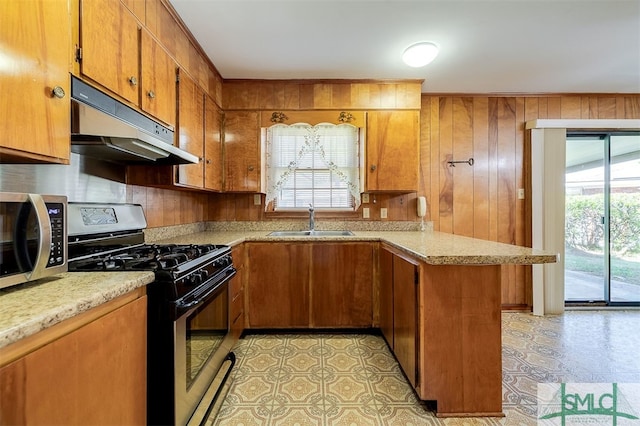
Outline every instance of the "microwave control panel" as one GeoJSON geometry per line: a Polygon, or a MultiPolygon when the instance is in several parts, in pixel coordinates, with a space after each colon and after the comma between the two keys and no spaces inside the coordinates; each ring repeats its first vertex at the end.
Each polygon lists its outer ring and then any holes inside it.
{"type": "Polygon", "coordinates": [[[51,249],[47,267],[58,266],[64,264],[65,261],[64,254],[66,239],[64,228],[65,219],[64,216],[64,205],[61,203],[46,203],[47,208],[51,225],[51,249]]]}

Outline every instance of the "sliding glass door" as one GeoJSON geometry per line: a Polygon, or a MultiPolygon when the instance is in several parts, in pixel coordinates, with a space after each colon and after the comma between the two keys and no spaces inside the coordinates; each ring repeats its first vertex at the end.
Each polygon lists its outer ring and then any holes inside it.
{"type": "Polygon", "coordinates": [[[640,304],[640,133],[599,133],[595,134],[568,134],[566,146],[565,231],[565,302],[570,303],[590,303],[608,305],[640,304]]]}

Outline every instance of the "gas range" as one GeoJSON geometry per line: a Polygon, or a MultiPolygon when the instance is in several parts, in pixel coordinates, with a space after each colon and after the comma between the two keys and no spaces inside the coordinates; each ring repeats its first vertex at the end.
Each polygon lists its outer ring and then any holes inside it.
{"type": "Polygon", "coordinates": [[[67,216],[69,261],[68,268],[69,272],[88,271],[153,271],[156,279],[146,287],[147,305],[147,424],[200,424],[209,417],[229,385],[231,369],[236,361],[231,348],[235,339],[230,331],[229,310],[229,284],[236,273],[232,260],[230,246],[209,244],[145,244],[143,230],[147,226],[141,205],[127,204],[69,203],[67,216]]]}
{"type": "Polygon", "coordinates": [[[172,300],[178,300],[186,296],[198,286],[219,275],[232,265],[231,251],[229,246],[208,244],[197,245],[157,244],[143,244],[135,246],[113,250],[106,253],[96,253],[76,259],[70,259],[69,266],[69,272],[108,271],[153,271],[155,275],[155,285],[162,285],[169,286],[166,290],[166,297],[172,300]]]}
{"type": "Polygon", "coordinates": [[[169,300],[176,301],[186,296],[199,286],[224,273],[226,269],[232,268],[231,248],[225,245],[203,244],[145,244],[142,229],[146,228],[146,221],[139,205],[87,203],[69,203],[69,272],[111,271],[153,271],[155,275],[155,285],[160,282],[166,287],[165,294],[169,300]]]}

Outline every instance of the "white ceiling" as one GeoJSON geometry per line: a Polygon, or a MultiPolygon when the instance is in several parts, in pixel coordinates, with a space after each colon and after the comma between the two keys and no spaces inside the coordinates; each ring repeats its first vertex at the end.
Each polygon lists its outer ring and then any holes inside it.
{"type": "Polygon", "coordinates": [[[339,0],[170,0],[175,8],[221,74],[227,79],[424,79],[422,93],[640,93],[640,0],[339,0]],[[402,64],[401,55],[406,46],[419,41],[432,41],[440,46],[440,55],[430,64],[418,70],[402,64]]]}

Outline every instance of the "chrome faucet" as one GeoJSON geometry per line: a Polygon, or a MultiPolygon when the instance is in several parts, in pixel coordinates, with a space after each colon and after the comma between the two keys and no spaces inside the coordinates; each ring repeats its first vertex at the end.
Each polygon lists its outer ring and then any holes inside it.
{"type": "Polygon", "coordinates": [[[313,204],[310,203],[309,206],[309,230],[310,232],[314,232],[315,230],[315,217],[313,204]]]}

